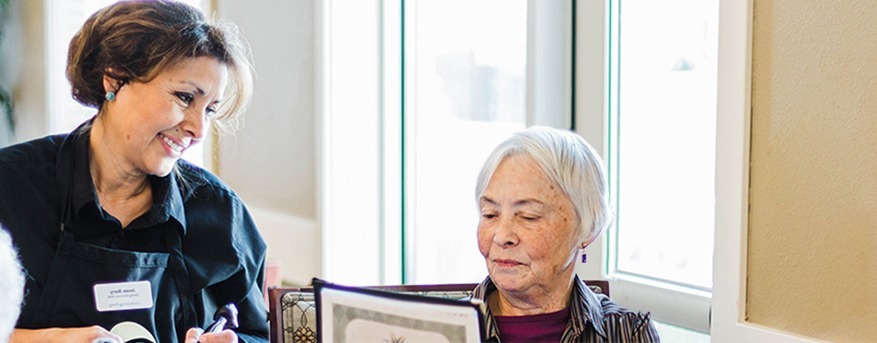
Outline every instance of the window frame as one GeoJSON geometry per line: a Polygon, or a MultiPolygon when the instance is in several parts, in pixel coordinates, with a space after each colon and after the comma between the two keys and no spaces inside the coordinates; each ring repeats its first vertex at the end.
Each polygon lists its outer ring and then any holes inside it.
{"type": "MultiPolygon", "coordinates": [[[[603,258],[607,242],[604,235],[587,249],[590,262],[576,267],[576,272],[586,278],[610,279],[614,299],[631,308],[651,311],[656,320],[704,332],[710,332],[719,337],[738,337],[742,334],[768,339],[792,337],[754,326],[743,321],[745,309],[736,304],[746,304],[741,292],[745,279],[745,266],[741,265],[741,240],[729,241],[728,234],[745,234],[745,225],[740,208],[745,209],[746,180],[741,173],[748,167],[741,155],[748,147],[748,132],[749,42],[751,38],[751,0],[740,2],[721,0],[719,6],[719,57],[718,122],[716,176],[717,188],[715,242],[723,242],[716,245],[714,265],[714,284],[712,298],[672,291],[607,274],[607,261],[603,258]],[[736,286],[730,289],[724,285],[730,278],[736,286]],[[747,118],[739,118],[745,108],[747,118]],[[729,217],[738,216],[735,224],[729,217]],[[732,169],[739,174],[729,174],[732,169]],[[680,311],[680,304],[687,308],[680,311]]],[[[381,184],[377,201],[366,207],[370,213],[378,213],[380,224],[358,225],[356,234],[341,234],[338,230],[342,227],[329,216],[338,205],[326,201],[339,195],[331,192],[339,187],[326,173],[338,165],[332,164],[339,149],[350,148],[330,141],[329,127],[333,125],[333,116],[338,110],[330,100],[339,98],[333,82],[333,41],[339,33],[332,27],[331,7],[346,0],[327,0],[321,3],[319,16],[321,23],[319,70],[323,76],[320,80],[321,98],[319,113],[324,114],[318,121],[321,146],[321,206],[323,270],[325,277],[340,282],[347,281],[337,276],[353,270],[368,277],[351,282],[362,284],[402,283],[402,251],[388,248],[405,239],[395,234],[403,222],[401,211],[386,204],[402,193],[397,185],[381,184]],[[357,259],[341,259],[350,251],[356,251],[357,259]],[[372,235],[380,239],[364,242],[359,238],[372,235]]],[[[587,139],[605,158],[607,149],[607,55],[608,1],[575,1],[573,6],[575,17],[574,39],[575,49],[574,130],[587,139]]],[[[367,51],[380,56],[383,61],[400,58],[389,51],[402,45],[402,32],[391,33],[388,29],[383,38],[377,40],[381,50],[367,51]]],[[[382,93],[380,103],[358,107],[371,113],[398,114],[402,109],[401,98],[382,93]]],[[[395,71],[385,70],[380,76],[362,84],[359,88],[368,89],[398,86],[402,79],[395,71]]],[[[392,2],[370,1],[375,16],[384,16],[404,9],[392,2]]],[[[376,30],[365,30],[378,37],[379,25],[401,27],[398,23],[375,23],[376,30]]],[[[380,130],[400,130],[400,123],[390,124],[380,130]]],[[[374,141],[381,140],[376,134],[364,138],[374,141]]],[[[391,168],[387,161],[381,160],[381,168],[391,168]]],[[[373,59],[359,65],[373,67],[373,59]]]]}
{"type": "MultiPolygon", "coordinates": [[[[578,2],[576,10],[576,54],[577,58],[576,85],[576,131],[590,142],[607,162],[610,157],[610,123],[608,115],[614,94],[610,89],[614,83],[608,67],[611,63],[610,48],[610,32],[619,29],[613,19],[611,0],[578,2]]],[[[587,279],[604,279],[609,280],[614,300],[623,306],[634,310],[651,312],[653,318],[661,322],[705,333],[710,331],[709,321],[711,301],[709,293],[624,273],[612,272],[610,266],[610,244],[615,244],[609,236],[615,228],[610,228],[586,249],[590,261],[584,266],[577,266],[577,272],[587,279]]]]}
{"type": "MultiPolygon", "coordinates": [[[[408,149],[408,145],[419,140],[408,133],[417,131],[417,100],[409,90],[416,90],[417,70],[414,49],[414,37],[419,36],[416,24],[394,18],[394,14],[401,13],[403,18],[416,18],[417,1],[407,0],[384,0],[384,74],[403,79],[401,84],[385,78],[385,98],[401,102],[401,111],[397,112],[393,102],[385,102],[383,121],[385,129],[385,137],[397,134],[401,143],[384,140],[384,144],[398,150],[384,149],[384,170],[385,180],[401,180],[401,185],[386,185],[394,182],[385,182],[385,218],[403,218],[399,227],[393,219],[383,222],[386,237],[397,236],[392,230],[402,230],[402,258],[397,261],[388,258],[385,262],[395,262],[402,267],[401,283],[433,283],[422,273],[418,273],[416,259],[423,256],[434,257],[427,254],[418,254],[417,243],[432,242],[418,237],[418,221],[411,214],[425,211],[417,209],[417,174],[410,162],[416,159],[417,146],[408,149]],[[395,61],[397,51],[402,51],[402,73],[392,71],[395,61]],[[402,89],[401,96],[393,96],[397,89],[402,89]],[[402,37],[401,45],[397,45],[396,37],[402,37]],[[392,209],[400,204],[401,210],[392,209]],[[392,50],[397,47],[403,50],[392,50]]],[[[524,96],[526,100],[523,127],[538,125],[569,129],[573,126],[573,84],[572,72],[574,65],[572,34],[574,0],[525,0],[527,8],[527,40],[526,90],[524,96]]],[[[474,266],[481,271],[477,279],[458,279],[452,282],[480,282],[487,273],[480,258],[474,266]]],[[[476,217],[468,212],[461,212],[454,215],[476,217]]],[[[471,195],[467,192],[459,201],[470,199],[471,195]]],[[[473,234],[475,229],[476,219],[471,227],[473,234]]]]}
{"type": "Polygon", "coordinates": [[[398,238],[386,235],[382,225],[388,220],[383,210],[391,193],[389,187],[378,174],[385,166],[380,153],[381,133],[385,128],[374,123],[381,123],[382,108],[387,104],[381,89],[387,75],[383,75],[381,65],[385,49],[381,34],[384,7],[381,0],[324,0],[318,7],[317,67],[318,71],[317,131],[316,138],[319,145],[317,178],[318,182],[318,224],[321,229],[321,268],[323,277],[341,284],[360,285],[398,284],[401,280],[395,277],[393,271],[398,256],[394,251],[382,249],[398,238]],[[343,24],[355,21],[361,25],[354,28],[343,24]],[[356,145],[344,144],[350,141],[360,142],[356,145]]]}
{"type": "MultiPolygon", "coordinates": [[[[696,323],[706,321],[708,330],[695,326],[695,330],[708,332],[714,342],[813,342],[813,339],[746,322],[746,259],[748,214],[750,101],[752,18],[752,0],[719,0],[716,162],[716,199],[712,296],[704,301],[689,299],[694,304],[680,305],[673,302],[681,300],[658,287],[648,291],[648,286],[637,287],[632,280],[619,280],[608,275],[608,260],[604,258],[607,247],[606,234],[602,236],[586,250],[591,259],[588,264],[577,268],[577,272],[587,278],[606,278],[610,280],[613,299],[650,310],[656,320],[683,327],[692,327],[684,320],[693,318],[696,323]],[[665,313],[669,309],[679,312],[678,318],[668,317],[665,313]],[[694,305],[695,311],[690,313],[689,305],[694,305]],[[707,306],[707,313],[703,314],[703,305],[707,306]]],[[[609,110],[605,84],[608,79],[607,56],[608,42],[605,33],[609,17],[607,1],[577,2],[576,13],[579,25],[576,29],[577,60],[576,81],[576,131],[589,140],[596,149],[607,156],[608,138],[605,114],[609,110]],[[604,72],[602,80],[594,76],[604,72]]]]}
{"type": "Polygon", "coordinates": [[[751,323],[746,320],[746,297],[749,167],[750,121],[752,22],[752,0],[721,0],[719,6],[719,61],[718,76],[717,149],[716,172],[716,212],[711,334],[715,342],[812,342],[812,339],[751,323]]]}
{"type": "MultiPolygon", "coordinates": [[[[405,39],[400,16],[408,10],[404,0],[325,0],[320,3],[317,14],[319,31],[317,59],[318,80],[317,137],[319,145],[317,178],[319,182],[319,223],[321,227],[321,267],[324,277],[339,283],[359,285],[399,284],[411,281],[407,274],[413,274],[403,257],[410,258],[412,254],[404,248],[410,239],[405,233],[405,225],[410,224],[404,197],[402,164],[406,105],[404,95],[386,90],[403,88],[412,67],[403,60],[405,39]],[[349,73],[367,71],[365,77],[351,78],[349,73]],[[355,29],[344,28],[344,23],[361,22],[355,29]],[[343,143],[350,141],[361,142],[355,146],[343,143]],[[356,258],[347,258],[353,250],[356,258]],[[387,137],[401,137],[398,141],[387,137]],[[386,68],[399,65],[403,68],[386,68]]],[[[543,89],[548,82],[543,78],[539,80],[540,91],[527,93],[528,101],[538,99],[533,108],[528,108],[527,125],[537,124],[570,127],[571,114],[561,120],[547,116],[531,116],[530,113],[557,112],[571,113],[572,80],[569,71],[573,62],[572,57],[564,57],[563,89],[543,89]],[[568,99],[559,105],[556,97],[568,99]]],[[[562,5],[546,6],[546,1],[528,0],[528,5],[538,11],[527,10],[529,16],[539,15],[541,25],[530,26],[527,32],[536,32],[541,47],[556,47],[572,37],[568,34],[558,35],[550,30],[551,16],[570,11],[574,0],[563,0],[562,5]]],[[[536,57],[541,61],[556,61],[556,57],[539,50],[536,57]]],[[[537,64],[529,73],[557,72],[537,64]]],[[[566,44],[565,56],[572,56],[572,44],[566,44]]]]}

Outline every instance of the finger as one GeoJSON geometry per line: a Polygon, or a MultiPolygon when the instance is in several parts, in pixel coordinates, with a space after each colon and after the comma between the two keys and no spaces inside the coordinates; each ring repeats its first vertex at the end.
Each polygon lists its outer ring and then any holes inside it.
{"type": "Polygon", "coordinates": [[[201,336],[200,341],[202,343],[237,343],[238,339],[237,335],[232,331],[227,329],[220,332],[214,333],[206,333],[201,336]]]}
{"type": "Polygon", "coordinates": [[[191,328],[187,331],[185,341],[187,343],[195,343],[199,342],[199,340],[203,333],[203,330],[199,328],[191,328]]]}
{"type": "Polygon", "coordinates": [[[101,326],[95,325],[85,329],[91,332],[91,336],[95,338],[91,342],[100,343],[120,343],[124,341],[121,337],[110,332],[101,326]]]}
{"type": "Polygon", "coordinates": [[[108,333],[107,335],[115,342],[119,342],[120,343],[124,342],[123,338],[122,337],[112,333],[108,333]]]}
{"type": "Polygon", "coordinates": [[[121,343],[123,342],[122,338],[114,334],[107,332],[108,333],[103,333],[99,335],[101,336],[92,340],[92,343],[121,343]]]}

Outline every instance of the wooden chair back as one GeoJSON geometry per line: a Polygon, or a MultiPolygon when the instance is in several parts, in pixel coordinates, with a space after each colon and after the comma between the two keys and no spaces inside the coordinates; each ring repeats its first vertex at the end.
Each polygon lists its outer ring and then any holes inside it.
{"type": "MultiPolygon", "coordinates": [[[[313,288],[272,287],[268,290],[270,337],[271,342],[284,343],[317,342],[316,321],[316,307],[313,288]]],[[[383,290],[455,299],[464,299],[469,297],[477,284],[470,283],[462,284],[405,285],[379,286],[366,287],[383,290]]],[[[607,280],[588,280],[584,282],[595,292],[609,296],[609,284],[607,280]]]]}

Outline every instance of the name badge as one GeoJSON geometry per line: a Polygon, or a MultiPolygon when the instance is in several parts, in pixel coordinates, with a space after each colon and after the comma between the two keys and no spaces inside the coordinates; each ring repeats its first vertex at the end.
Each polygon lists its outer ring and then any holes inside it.
{"type": "Polygon", "coordinates": [[[151,285],[149,281],[138,281],[134,282],[125,282],[115,283],[97,284],[93,286],[96,308],[100,312],[130,310],[151,308],[153,305],[153,298],[151,290],[151,285]]]}

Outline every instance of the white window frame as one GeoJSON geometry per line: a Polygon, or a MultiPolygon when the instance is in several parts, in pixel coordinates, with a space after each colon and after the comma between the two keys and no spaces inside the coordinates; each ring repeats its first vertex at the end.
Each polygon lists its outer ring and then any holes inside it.
{"type": "Polygon", "coordinates": [[[720,0],[719,41],[718,96],[716,180],[716,213],[711,334],[713,342],[816,342],[816,340],[751,323],[746,320],[746,296],[749,169],[751,70],[752,0],[720,0]]]}
{"type": "MultiPolygon", "coordinates": [[[[606,161],[608,154],[608,125],[606,118],[609,108],[609,100],[607,96],[609,39],[608,34],[610,11],[608,1],[578,1],[576,11],[576,67],[576,131],[588,140],[606,161]]],[[[709,332],[710,297],[708,293],[693,290],[628,275],[609,273],[608,262],[608,232],[604,232],[599,239],[587,247],[588,263],[577,267],[577,273],[587,279],[605,279],[610,281],[610,290],[613,300],[628,308],[640,311],[649,311],[654,319],[669,324],[702,332],[709,332]]]]}
{"type": "MultiPolygon", "coordinates": [[[[689,299],[688,304],[676,303],[680,298],[671,294],[672,290],[635,293],[645,289],[630,284],[632,280],[611,280],[610,289],[614,299],[630,300],[635,306],[651,311],[657,320],[702,331],[704,319],[713,342],[819,342],[813,339],[746,322],[746,276],[749,170],[750,96],[752,17],[752,0],[719,0],[716,162],[716,200],[712,297],[706,301],[707,313],[703,313],[703,300],[689,299]],[[671,308],[676,312],[672,318],[663,313],[671,308]]],[[[576,88],[577,110],[576,117],[577,131],[606,156],[607,142],[605,114],[608,109],[605,92],[607,44],[604,40],[608,11],[606,1],[578,1],[577,54],[576,88]],[[592,49],[596,46],[583,41],[604,41],[601,49],[592,49]],[[604,77],[599,82],[595,76],[602,73],[604,77]]],[[[606,247],[605,235],[587,249],[591,262],[576,271],[587,278],[606,278],[607,262],[603,258],[606,247]]]]}
{"type": "MultiPolygon", "coordinates": [[[[400,33],[380,37],[380,22],[364,13],[373,13],[374,17],[401,10],[391,2],[346,0],[325,0],[317,11],[321,22],[320,62],[321,82],[319,131],[322,136],[321,168],[318,172],[321,183],[321,218],[323,230],[323,269],[325,277],[340,282],[359,284],[400,283],[401,253],[396,249],[401,215],[395,207],[382,206],[401,193],[397,186],[382,184],[369,195],[351,199],[349,190],[362,184],[349,176],[366,169],[377,170],[388,167],[385,161],[368,154],[376,164],[365,166],[349,163],[338,152],[358,153],[360,148],[342,144],[331,139],[339,124],[337,115],[345,113],[344,104],[356,104],[355,110],[362,122],[343,124],[352,127],[401,111],[400,100],[391,95],[375,92],[383,87],[395,87],[400,77],[395,71],[386,70],[350,85],[350,79],[338,75],[345,70],[372,68],[383,60],[399,58],[386,52],[398,48],[400,33]],[[377,60],[369,57],[354,61],[355,66],[336,58],[336,45],[343,35],[358,35],[362,44],[358,56],[381,56],[377,60]],[[333,24],[332,11],[347,10],[359,3],[357,20],[367,19],[372,30],[344,31],[333,24]],[[356,207],[366,215],[332,216],[337,210],[356,207]],[[362,91],[381,101],[355,101],[362,91]],[[349,171],[344,179],[329,175],[333,171],[349,171]]],[[[656,320],[713,334],[713,340],[724,340],[802,342],[800,338],[759,327],[745,322],[745,244],[748,156],[749,72],[751,29],[751,0],[721,0],[719,14],[718,119],[716,181],[717,186],[714,279],[711,314],[709,297],[642,285],[632,280],[618,280],[606,274],[606,263],[603,259],[606,241],[603,237],[588,248],[591,262],[576,269],[584,278],[610,278],[613,299],[653,312],[656,320]]],[[[600,152],[607,151],[605,114],[608,108],[606,96],[607,64],[606,28],[608,12],[606,0],[576,1],[575,128],[600,152]]],[[[365,143],[378,145],[381,139],[378,130],[353,131],[365,143]]],[[[380,130],[396,130],[400,126],[392,123],[380,130]]],[[[388,27],[399,27],[398,23],[384,23],[388,27]]]]}
{"type": "Polygon", "coordinates": [[[383,78],[381,64],[383,49],[381,33],[381,18],[384,10],[381,0],[323,0],[318,7],[319,26],[317,59],[318,75],[317,137],[319,144],[317,179],[321,181],[318,190],[319,217],[322,246],[321,267],[323,277],[334,282],[353,285],[376,285],[400,282],[390,274],[394,256],[401,256],[392,250],[384,250],[385,241],[394,237],[385,237],[384,223],[385,185],[375,183],[384,164],[381,158],[381,118],[384,101],[382,89],[383,78]],[[355,21],[356,26],[348,25],[355,21]]]}
{"type": "MultiPolygon", "coordinates": [[[[572,127],[572,64],[572,9],[574,0],[527,0],[527,28],[526,105],[524,126],[540,125],[568,129],[572,127]]],[[[402,1],[406,2],[404,17],[415,17],[417,0],[384,0],[384,42],[385,80],[384,126],[385,137],[393,137],[394,132],[400,138],[402,110],[407,114],[416,113],[415,99],[402,99],[393,95],[402,86],[394,80],[404,76],[391,67],[399,64],[396,58],[401,46],[396,45],[395,37],[402,37],[401,22],[394,21],[401,9],[399,5],[402,1]],[[393,105],[404,102],[404,110],[393,105]]],[[[391,218],[402,218],[402,213],[415,213],[417,208],[410,208],[416,201],[405,200],[404,209],[396,210],[402,202],[401,195],[403,191],[401,185],[393,185],[388,182],[384,186],[384,237],[397,238],[397,232],[404,231],[404,246],[416,248],[418,241],[416,220],[407,214],[400,224],[391,218]]],[[[399,171],[404,167],[398,161],[402,160],[399,154],[401,144],[386,141],[384,170],[385,180],[402,180],[399,171]]],[[[417,283],[421,276],[416,269],[416,260],[420,255],[414,249],[406,248],[404,261],[398,259],[398,264],[403,266],[404,274],[401,279],[403,283],[417,283]]],[[[404,81],[409,85],[416,84],[416,61],[408,59],[405,63],[404,81]]],[[[414,173],[407,173],[405,195],[416,198],[417,188],[414,173]]],[[[413,36],[417,36],[416,29],[405,33],[405,45],[414,46],[413,36]]],[[[484,272],[477,278],[465,282],[479,282],[487,273],[483,266],[483,260],[478,259],[475,265],[484,272]]],[[[416,127],[414,118],[406,121],[406,130],[411,133],[416,127]]],[[[412,161],[416,148],[406,150],[405,160],[412,161]]],[[[454,213],[459,216],[471,216],[475,209],[473,200],[473,212],[454,213]]],[[[385,241],[384,249],[390,248],[391,241],[385,241]]],[[[469,196],[457,200],[467,201],[469,196]]],[[[470,227],[474,235],[476,226],[470,227]]],[[[396,261],[388,258],[385,262],[396,261]]]]}
{"type": "MultiPolygon", "coordinates": [[[[401,0],[323,0],[317,8],[318,27],[317,60],[319,93],[318,98],[317,138],[319,145],[317,179],[319,183],[319,217],[322,245],[322,277],[337,283],[357,285],[398,284],[403,283],[402,236],[403,218],[400,162],[402,141],[388,141],[383,137],[401,137],[402,100],[398,92],[384,90],[401,89],[402,69],[383,67],[400,65],[402,38],[402,26],[398,19],[403,9],[401,0]],[[359,77],[350,77],[355,72],[359,77]]],[[[571,95],[570,59],[548,53],[569,40],[569,35],[552,31],[555,17],[569,12],[572,0],[550,6],[545,1],[529,0],[531,21],[528,59],[539,61],[528,66],[528,76],[538,74],[540,78],[529,77],[527,125],[535,124],[570,127],[569,119],[540,114],[561,112],[570,113],[571,95]],[[544,75],[563,75],[563,89],[556,89],[556,80],[544,75]],[[564,59],[562,71],[555,67],[559,57],[564,59]]]]}

